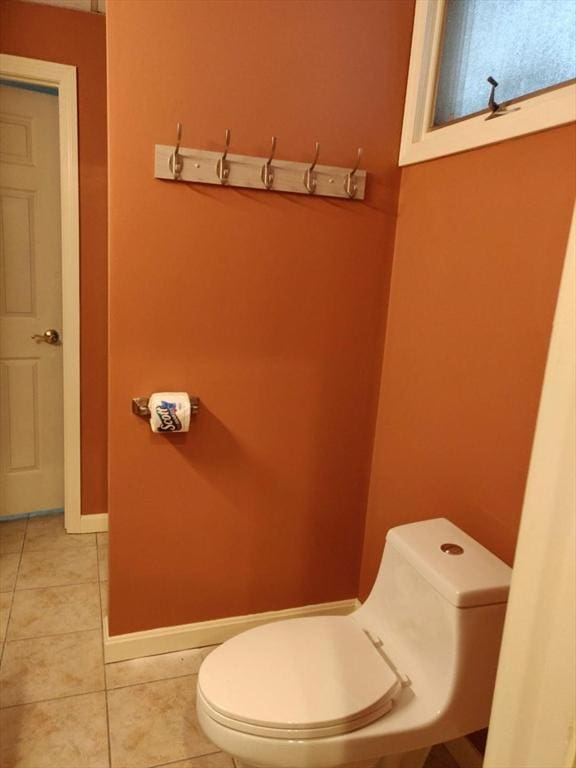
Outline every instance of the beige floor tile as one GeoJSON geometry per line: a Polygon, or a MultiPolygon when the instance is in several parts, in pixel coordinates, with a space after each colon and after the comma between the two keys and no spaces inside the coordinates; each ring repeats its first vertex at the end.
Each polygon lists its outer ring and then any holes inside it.
{"type": "Polygon", "coordinates": [[[22,519],[14,520],[10,520],[0,519],[0,540],[6,535],[11,535],[17,532],[21,533],[25,533],[26,528],[28,521],[25,517],[22,519]]]}
{"type": "Polygon", "coordinates": [[[92,582],[98,580],[96,547],[85,546],[59,552],[56,557],[54,551],[48,550],[25,552],[23,554],[17,581],[16,589],[40,588],[92,582]]]}
{"type": "Polygon", "coordinates": [[[8,623],[8,619],[10,615],[10,609],[12,604],[13,594],[12,592],[8,592],[4,593],[0,593],[0,642],[3,642],[5,637],[8,623]]]}
{"type": "Polygon", "coordinates": [[[98,584],[94,583],[36,589],[18,590],[15,594],[8,634],[9,640],[39,637],[93,629],[100,629],[101,623],[99,591],[98,584]]]}
{"type": "Polygon", "coordinates": [[[155,767],[156,768],[234,768],[234,761],[230,756],[221,752],[213,754],[171,763],[155,767]]]}
{"type": "Polygon", "coordinates": [[[64,516],[63,512],[58,514],[48,515],[33,517],[29,518],[27,533],[29,537],[33,537],[45,535],[51,531],[64,531],[64,516]]]}
{"type": "Polygon", "coordinates": [[[40,638],[7,642],[0,669],[0,707],[5,707],[104,690],[104,669],[102,655],[101,633],[98,629],[90,631],[40,638]]]}
{"type": "Polygon", "coordinates": [[[0,742],[0,764],[5,768],[109,768],[108,758],[105,697],[102,692],[10,708],[0,710],[0,731],[2,735],[0,742]]]}
{"type": "Polygon", "coordinates": [[[108,581],[108,547],[103,546],[98,548],[98,565],[99,577],[100,581],[108,581]]]}
{"type": "Polygon", "coordinates": [[[205,658],[213,651],[220,646],[219,645],[218,643],[217,645],[209,646],[205,646],[201,648],[202,654],[203,652],[203,657],[205,658]]]}
{"type": "Polygon", "coordinates": [[[0,522],[0,554],[4,554],[19,553],[22,549],[26,528],[27,520],[20,520],[16,521],[0,522]]]}
{"type": "Polygon", "coordinates": [[[197,673],[204,657],[201,649],[192,649],[183,651],[139,658],[108,664],[105,666],[107,688],[109,689],[189,675],[197,673]]]}
{"type": "Polygon", "coordinates": [[[100,582],[100,591],[101,607],[102,617],[107,616],[108,614],[108,582],[100,582]]]}
{"type": "Polygon", "coordinates": [[[18,567],[21,555],[16,553],[0,555],[0,592],[10,591],[14,589],[18,567]]]}
{"type": "Polygon", "coordinates": [[[202,734],[196,719],[195,702],[196,676],[194,675],[108,691],[112,764],[116,768],[142,768],[159,765],[215,752],[217,748],[202,734]]]}
{"type": "Polygon", "coordinates": [[[107,532],[100,532],[96,534],[97,542],[97,546],[100,547],[106,547],[108,546],[109,538],[109,533],[107,532]]]}
{"type": "Polygon", "coordinates": [[[54,550],[59,552],[85,546],[96,546],[96,534],[69,534],[65,532],[63,515],[30,518],[24,543],[24,552],[44,550],[54,550]]]}

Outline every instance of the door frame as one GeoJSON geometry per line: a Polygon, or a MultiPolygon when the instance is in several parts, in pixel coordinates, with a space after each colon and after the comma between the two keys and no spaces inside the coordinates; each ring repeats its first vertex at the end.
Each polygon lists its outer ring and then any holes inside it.
{"type": "Polygon", "coordinates": [[[0,74],[2,78],[56,88],[58,92],[61,210],[62,306],[63,310],[62,333],[65,342],[63,346],[64,496],[65,527],[68,533],[84,533],[107,530],[107,514],[81,515],[81,432],[80,391],[80,270],[77,89],[76,66],[4,54],[0,54],[0,74]]]}
{"type": "Polygon", "coordinates": [[[491,768],[513,765],[522,768],[573,768],[576,764],[576,735],[574,731],[576,712],[576,655],[573,650],[576,624],[576,566],[574,558],[576,543],[576,508],[574,467],[576,458],[576,404],[574,396],[576,381],[576,206],[573,214],[562,278],[556,308],[527,481],[497,676],[484,767],[491,768]]]}

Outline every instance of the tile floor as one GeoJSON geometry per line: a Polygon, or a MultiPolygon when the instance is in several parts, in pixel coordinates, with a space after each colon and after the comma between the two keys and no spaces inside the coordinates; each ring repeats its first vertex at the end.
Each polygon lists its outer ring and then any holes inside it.
{"type": "MultiPolygon", "coordinates": [[[[107,609],[107,534],[66,535],[61,515],[0,523],[0,765],[4,768],[151,768],[159,766],[174,768],[235,768],[232,759],[219,751],[200,731],[195,714],[195,680],[200,664],[211,648],[197,649],[103,665],[102,618],[107,609]]],[[[446,749],[434,748],[427,763],[427,768],[457,768],[446,749]]]]}

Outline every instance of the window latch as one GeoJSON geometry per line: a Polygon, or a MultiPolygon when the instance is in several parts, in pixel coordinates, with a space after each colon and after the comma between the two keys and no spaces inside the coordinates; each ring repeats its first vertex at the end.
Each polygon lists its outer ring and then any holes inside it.
{"type": "Polygon", "coordinates": [[[491,85],[491,88],[488,103],[488,108],[492,111],[484,120],[488,120],[508,114],[511,112],[518,111],[520,107],[509,108],[506,104],[496,102],[495,95],[496,88],[499,84],[493,77],[489,76],[486,81],[491,85]]]}

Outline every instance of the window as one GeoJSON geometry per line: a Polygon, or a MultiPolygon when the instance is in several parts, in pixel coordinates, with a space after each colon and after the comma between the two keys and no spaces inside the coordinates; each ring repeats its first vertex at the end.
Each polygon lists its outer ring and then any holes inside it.
{"type": "Polygon", "coordinates": [[[576,0],[447,0],[444,16],[444,29],[433,125],[440,125],[449,121],[484,110],[487,105],[490,88],[486,78],[492,76],[499,82],[498,101],[508,101],[576,78],[576,0]]]}
{"type": "Polygon", "coordinates": [[[402,165],[457,152],[576,120],[576,0],[417,0],[400,159],[402,165]],[[504,103],[496,115],[487,107],[492,86],[486,81],[490,77],[498,83],[493,95],[497,105],[504,103]]]}

